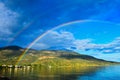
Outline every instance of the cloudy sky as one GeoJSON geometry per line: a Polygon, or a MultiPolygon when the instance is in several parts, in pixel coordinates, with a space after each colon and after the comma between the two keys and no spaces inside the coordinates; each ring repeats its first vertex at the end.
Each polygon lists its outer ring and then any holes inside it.
{"type": "Polygon", "coordinates": [[[93,50],[101,52],[103,52],[106,54],[116,52],[114,53],[119,53],[119,45],[120,37],[119,32],[120,28],[118,27],[120,22],[120,1],[118,0],[0,0],[0,47],[1,47],[9,45],[17,45],[22,47],[26,47],[30,44],[38,37],[46,32],[46,31],[51,29],[59,25],[78,20],[94,20],[95,21],[91,22],[83,24],[80,23],[71,25],[72,26],[76,26],[76,28],[67,28],[51,31],[47,37],[42,39],[37,42],[39,44],[35,44],[33,48],[42,49],[47,48],[57,48],[58,44],[59,44],[59,48],[63,46],[65,46],[62,48],[70,49],[74,49],[75,51],[84,50],[89,52],[87,53],[92,53],[93,50]],[[53,40],[49,41],[48,40],[52,39],[51,36],[55,36],[53,40]],[[96,23],[95,20],[99,21],[103,21],[101,22],[96,23]],[[91,25],[90,28],[86,26],[90,25],[91,25]],[[85,28],[81,27],[78,26],[85,26],[85,28]],[[60,40],[62,39],[63,41],[60,40]],[[55,40],[54,42],[52,41],[55,40]]]}
{"type": "Polygon", "coordinates": [[[59,27],[54,30],[50,31],[39,39],[32,47],[37,49],[41,49],[60,50],[72,50],[77,52],[80,53],[94,56],[95,57],[107,60],[118,61],[120,61],[120,24],[115,24],[110,22],[96,21],[90,20],[92,21],[79,21],[70,23],[59,27]]]}

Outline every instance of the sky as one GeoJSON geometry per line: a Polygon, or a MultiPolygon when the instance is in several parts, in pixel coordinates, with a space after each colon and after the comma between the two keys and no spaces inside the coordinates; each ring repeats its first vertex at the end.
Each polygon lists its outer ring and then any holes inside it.
{"type": "MultiPolygon", "coordinates": [[[[93,44],[100,47],[104,45],[105,46],[115,43],[116,46],[117,44],[117,40],[119,43],[120,32],[119,34],[120,27],[119,29],[120,19],[120,1],[118,0],[0,0],[0,47],[11,45],[17,45],[22,47],[26,47],[32,43],[36,38],[43,34],[47,31],[59,25],[74,21],[81,20],[93,20],[93,21],[85,23],[79,23],[68,25],[71,26],[76,26],[76,28],[66,28],[62,29],[62,28],[57,31],[50,32],[58,35],[63,36],[69,38],[65,41],[69,42],[67,40],[72,37],[75,41],[76,40],[74,44],[81,44],[81,40],[86,44],[88,43],[93,45],[93,44]],[[94,22],[96,21],[101,21],[99,22],[94,22]],[[81,26],[83,27],[78,27],[81,26]]],[[[42,46],[45,46],[47,48],[53,47],[54,48],[57,46],[49,46],[51,47],[46,46],[44,43],[37,45],[33,47],[38,49],[42,46]]],[[[80,49],[78,47],[74,46],[70,43],[68,44],[73,46],[70,46],[75,49],[79,52],[80,49]]],[[[92,48],[92,51],[90,49],[89,53],[91,53],[93,50],[92,48]]],[[[46,42],[48,41],[45,38],[46,42]]],[[[94,50],[96,51],[98,51],[99,50],[94,50]]],[[[62,46],[62,45],[63,44],[59,45],[62,46]]],[[[39,42],[42,40],[38,41],[39,42]]],[[[57,45],[57,40],[56,43],[57,45]]],[[[50,43],[53,44],[55,43],[50,43]]]]}
{"type": "Polygon", "coordinates": [[[93,56],[98,58],[107,60],[112,61],[120,61],[120,28],[120,24],[111,23],[111,22],[96,21],[90,20],[92,21],[82,21],[72,22],[68,24],[65,24],[61,26],[57,26],[57,28],[53,30],[50,31],[38,40],[32,47],[33,48],[41,50],[41,49],[54,50],[71,50],[79,53],[93,56]]]}

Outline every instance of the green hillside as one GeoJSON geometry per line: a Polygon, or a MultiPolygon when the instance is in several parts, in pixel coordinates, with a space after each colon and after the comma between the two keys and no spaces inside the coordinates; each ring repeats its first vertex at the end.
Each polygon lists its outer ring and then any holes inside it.
{"type": "MultiPolygon", "coordinates": [[[[34,65],[45,66],[43,67],[48,66],[64,67],[79,66],[98,66],[103,65],[118,64],[115,62],[107,61],[95,58],[91,56],[81,54],[71,51],[64,51],[60,50],[62,51],[56,50],[43,50],[37,51],[39,50],[34,50],[30,49],[25,55],[21,61],[20,60],[19,65],[34,65]]],[[[20,47],[14,46],[10,46],[8,47],[0,48],[0,65],[6,64],[7,65],[15,65],[19,57],[23,52],[25,49],[20,47]]]]}

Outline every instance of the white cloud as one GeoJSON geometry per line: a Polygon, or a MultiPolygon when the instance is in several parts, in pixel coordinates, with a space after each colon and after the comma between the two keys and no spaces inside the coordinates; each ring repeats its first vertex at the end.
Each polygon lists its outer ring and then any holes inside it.
{"type": "Polygon", "coordinates": [[[120,49],[120,47],[116,47],[113,49],[120,49]]]}
{"type": "Polygon", "coordinates": [[[93,57],[105,60],[111,61],[115,61],[120,62],[120,53],[108,54],[104,54],[101,52],[92,50],[88,51],[75,50],[75,52],[77,52],[83,54],[93,56],[93,57]]]}
{"type": "Polygon", "coordinates": [[[95,44],[92,43],[92,39],[84,39],[80,40],[74,40],[74,42],[73,43],[77,50],[78,49],[79,51],[79,49],[84,50],[90,48],[94,48],[95,44]]]}
{"type": "Polygon", "coordinates": [[[75,40],[74,42],[76,49],[81,50],[93,50],[105,53],[120,53],[120,38],[116,38],[116,39],[109,43],[105,44],[96,44],[92,42],[92,39],[87,39],[79,40],[75,40]]]}
{"type": "Polygon", "coordinates": [[[39,50],[41,48],[44,49],[52,47],[62,47],[67,48],[73,45],[72,42],[75,40],[73,34],[69,32],[64,31],[60,32],[55,31],[51,31],[51,32],[38,41],[33,47],[34,47],[38,46],[39,50]],[[46,45],[47,46],[42,46],[44,45],[42,44],[46,45]],[[41,43],[42,45],[41,47],[40,47],[41,43]],[[39,43],[40,45],[38,45],[39,43]]]}
{"type": "Polygon", "coordinates": [[[97,55],[92,54],[94,57],[106,60],[111,61],[115,61],[120,62],[120,53],[108,54],[104,54],[99,52],[98,54],[97,52],[97,55]]]}
{"type": "Polygon", "coordinates": [[[107,44],[96,44],[92,42],[92,39],[75,39],[74,35],[70,32],[64,31],[59,32],[55,31],[51,31],[51,32],[39,40],[33,47],[33,48],[42,49],[50,49],[48,48],[57,49],[70,49],[77,52],[84,54],[90,55],[95,57],[107,60],[118,61],[120,61],[120,57],[119,59],[120,56],[117,54],[120,54],[120,39],[118,38],[117,38],[111,42],[107,44]],[[113,56],[114,58],[111,57],[113,56]]]}
{"type": "Polygon", "coordinates": [[[50,47],[46,44],[42,43],[39,43],[35,44],[34,48],[45,49],[49,48],[50,47]]]}
{"type": "Polygon", "coordinates": [[[14,38],[10,37],[5,36],[5,37],[0,38],[1,41],[9,41],[14,40],[12,39],[14,38]]]}
{"type": "Polygon", "coordinates": [[[83,51],[88,50],[93,50],[105,53],[113,53],[120,52],[119,47],[120,49],[120,39],[118,38],[117,38],[111,42],[107,44],[96,44],[92,42],[92,39],[75,39],[74,35],[70,32],[64,31],[56,32],[58,31],[51,31],[51,32],[39,40],[33,47],[38,46],[38,48],[46,49],[52,47],[58,47],[56,48],[60,47],[58,48],[62,47],[60,48],[73,49],[70,47],[73,47],[78,50],[85,50],[83,51]],[[41,44],[41,48],[40,46],[41,44]]]}
{"type": "Polygon", "coordinates": [[[15,24],[16,26],[17,23],[17,18],[19,17],[18,13],[15,12],[6,7],[4,3],[0,2],[0,37],[2,41],[3,37],[5,39],[10,35],[13,33],[12,30],[15,24]]]}

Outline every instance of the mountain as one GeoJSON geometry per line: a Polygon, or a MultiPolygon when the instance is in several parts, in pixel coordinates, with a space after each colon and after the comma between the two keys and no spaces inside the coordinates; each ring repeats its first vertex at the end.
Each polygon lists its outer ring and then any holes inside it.
{"type": "Polygon", "coordinates": [[[14,45],[15,46],[11,46],[1,47],[0,50],[19,50],[24,48],[18,46],[14,45]]]}
{"type": "MultiPolygon", "coordinates": [[[[18,62],[20,66],[21,65],[41,65],[41,66],[45,65],[60,66],[74,66],[72,65],[76,66],[81,65],[79,66],[84,65],[101,65],[116,64],[116,62],[107,61],[100,59],[98,59],[94,57],[90,56],[77,53],[72,51],[62,50],[38,50],[30,49],[23,57],[21,60],[21,61],[18,62]]],[[[22,48],[18,46],[8,46],[6,47],[0,48],[0,65],[5,64],[11,64],[15,65],[21,55],[25,50],[25,48],[22,48]]]]}
{"type": "Polygon", "coordinates": [[[31,63],[33,64],[38,64],[43,66],[43,64],[45,65],[60,66],[92,66],[105,65],[116,64],[116,62],[101,60],[103,59],[98,59],[94,57],[86,55],[81,54],[71,51],[57,50],[42,50],[37,53],[38,55],[35,60],[35,61],[31,63]]]}
{"type": "Polygon", "coordinates": [[[60,46],[53,46],[55,47],[51,47],[45,50],[60,50],[69,51],[71,50],[64,48],[66,47],[60,46]]]}

